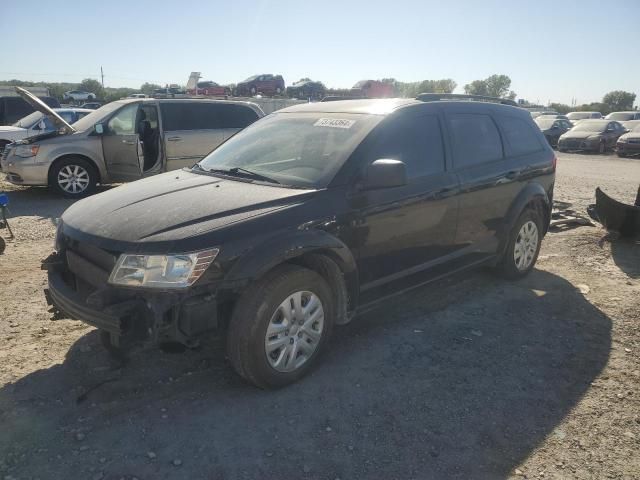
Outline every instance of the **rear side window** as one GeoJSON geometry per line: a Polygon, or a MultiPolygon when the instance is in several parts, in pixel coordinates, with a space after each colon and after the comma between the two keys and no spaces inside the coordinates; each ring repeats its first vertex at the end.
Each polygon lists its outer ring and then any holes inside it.
{"type": "Polygon", "coordinates": [[[190,130],[209,130],[227,128],[244,128],[258,119],[258,115],[250,108],[240,105],[217,103],[162,103],[161,108],[165,131],[190,130]]]}
{"type": "Polygon", "coordinates": [[[372,161],[380,159],[393,159],[403,161],[406,166],[407,176],[410,178],[443,172],[445,162],[441,131],[437,116],[431,115],[425,115],[417,117],[404,116],[394,119],[386,125],[381,125],[382,129],[380,138],[373,147],[374,152],[371,156],[372,161]]]}
{"type": "Polygon", "coordinates": [[[490,116],[485,114],[451,114],[448,118],[451,133],[454,167],[463,168],[497,160],[503,157],[502,145],[499,133],[495,124],[490,116]]]}
{"type": "Polygon", "coordinates": [[[536,132],[529,123],[520,118],[514,117],[498,117],[497,120],[501,128],[508,146],[510,155],[517,156],[524,155],[540,151],[543,147],[536,132]]]}
{"type": "Polygon", "coordinates": [[[235,128],[239,129],[244,128],[257,120],[258,120],[258,114],[252,109],[243,105],[227,104],[218,105],[220,113],[219,128],[235,128]]]}

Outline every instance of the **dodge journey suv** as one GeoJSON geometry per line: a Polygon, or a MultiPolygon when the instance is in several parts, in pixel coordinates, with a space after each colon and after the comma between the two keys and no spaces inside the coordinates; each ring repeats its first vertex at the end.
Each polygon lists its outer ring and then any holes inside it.
{"type": "Polygon", "coordinates": [[[448,100],[424,101],[406,99],[354,100],[298,105],[262,118],[227,141],[193,167],[124,185],[75,203],[60,217],[55,252],[42,264],[48,271],[47,301],[64,314],[99,328],[106,348],[120,351],[137,342],[196,344],[200,335],[214,328],[226,333],[228,355],[238,374],[263,389],[295,382],[315,364],[335,326],[349,322],[360,310],[389,299],[391,295],[476,265],[495,266],[512,280],[531,272],[550,220],[556,161],[553,151],[525,109],[483,102],[448,100]]]}
{"type": "Polygon", "coordinates": [[[18,87],[18,92],[37,109],[49,117],[57,125],[54,131],[28,138],[6,148],[0,164],[9,182],[21,185],[48,185],[60,194],[69,197],[81,197],[93,192],[97,183],[104,184],[129,181],[195,164],[225,140],[264,115],[257,105],[246,102],[217,101],[204,99],[129,99],[112,102],[94,111],[71,126],[63,118],[33,95],[18,87]]]}

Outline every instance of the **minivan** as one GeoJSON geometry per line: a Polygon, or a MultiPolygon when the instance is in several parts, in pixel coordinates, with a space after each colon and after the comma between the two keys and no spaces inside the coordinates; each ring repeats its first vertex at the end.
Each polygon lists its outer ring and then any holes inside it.
{"type": "Polygon", "coordinates": [[[68,318],[79,319],[98,328],[106,349],[120,354],[136,342],[179,342],[192,348],[207,331],[218,329],[226,335],[228,357],[237,372],[251,383],[264,388],[283,386],[299,379],[312,368],[327,343],[334,326],[346,324],[364,310],[389,301],[396,294],[472,267],[493,266],[513,280],[531,272],[550,221],[556,162],[554,153],[526,109],[481,101],[423,101],[408,99],[377,99],[310,103],[283,109],[257,121],[214,150],[195,166],[124,185],[75,203],[61,216],[56,237],[56,251],[42,263],[48,271],[47,301],[68,318]]]}
{"type": "Polygon", "coordinates": [[[259,106],[248,102],[221,101],[204,99],[125,99],[109,103],[94,111],[71,126],[54,111],[30,93],[17,87],[20,94],[36,108],[50,117],[58,127],[55,131],[22,140],[6,147],[0,164],[8,182],[20,185],[47,185],[66,197],[80,197],[92,193],[98,183],[105,184],[135,180],[163,172],[192,166],[223,142],[264,115],[259,106]]]}

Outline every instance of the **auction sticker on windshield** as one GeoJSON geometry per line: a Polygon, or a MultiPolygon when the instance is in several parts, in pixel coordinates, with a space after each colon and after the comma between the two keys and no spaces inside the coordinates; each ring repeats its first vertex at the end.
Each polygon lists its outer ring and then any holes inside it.
{"type": "Polygon", "coordinates": [[[355,120],[344,119],[328,118],[319,118],[314,124],[314,126],[319,127],[327,127],[347,129],[351,128],[356,122],[355,120]]]}

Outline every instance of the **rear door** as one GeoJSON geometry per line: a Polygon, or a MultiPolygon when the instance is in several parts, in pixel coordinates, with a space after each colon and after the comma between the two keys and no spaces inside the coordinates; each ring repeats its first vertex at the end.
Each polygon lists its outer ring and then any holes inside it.
{"type": "Polygon", "coordinates": [[[142,150],[137,129],[137,122],[140,103],[131,103],[121,108],[107,121],[102,136],[103,155],[109,175],[113,181],[128,181],[137,179],[142,176],[142,150]]]}
{"type": "Polygon", "coordinates": [[[192,166],[218,146],[224,139],[224,134],[221,125],[221,103],[212,102],[167,101],[161,103],[161,109],[164,147],[166,154],[166,170],[172,170],[192,166]]]}
{"type": "Polygon", "coordinates": [[[458,201],[456,194],[458,183],[456,176],[446,171],[444,146],[439,115],[412,112],[396,118],[389,118],[386,125],[380,125],[374,133],[374,143],[366,155],[367,165],[378,159],[394,159],[404,161],[407,170],[408,182],[405,186],[361,192],[352,198],[352,203],[358,210],[358,229],[363,235],[358,252],[358,268],[363,291],[370,290],[397,279],[426,269],[451,253],[455,250],[454,239],[456,226],[458,201]]]}

